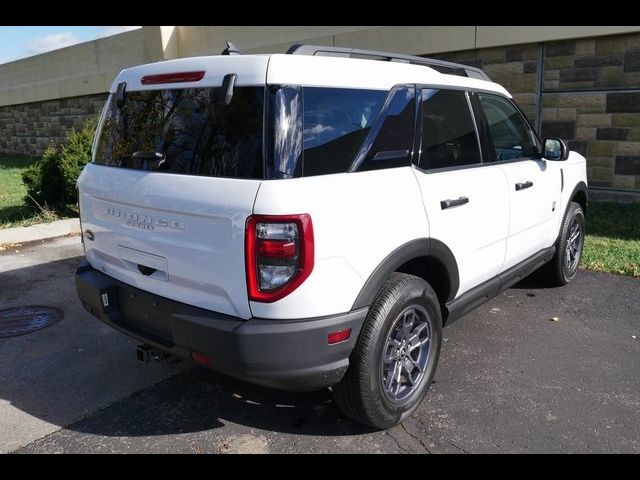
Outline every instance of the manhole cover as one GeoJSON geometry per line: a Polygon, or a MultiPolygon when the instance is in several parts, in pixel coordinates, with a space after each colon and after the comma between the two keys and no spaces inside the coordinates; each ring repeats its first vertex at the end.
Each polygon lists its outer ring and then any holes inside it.
{"type": "Polygon", "coordinates": [[[38,306],[31,306],[29,307],[21,307],[4,310],[0,310],[0,338],[16,336],[30,333],[45,328],[62,319],[62,315],[60,311],[54,308],[38,306]]]}

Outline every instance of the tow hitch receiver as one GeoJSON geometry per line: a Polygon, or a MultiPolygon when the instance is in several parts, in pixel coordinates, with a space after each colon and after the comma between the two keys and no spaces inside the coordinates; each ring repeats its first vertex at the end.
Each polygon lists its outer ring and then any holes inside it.
{"type": "Polygon", "coordinates": [[[144,344],[136,347],[136,354],[137,360],[143,363],[147,363],[151,360],[159,361],[169,357],[169,356],[162,351],[154,348],[149,345],[144,344]]]}

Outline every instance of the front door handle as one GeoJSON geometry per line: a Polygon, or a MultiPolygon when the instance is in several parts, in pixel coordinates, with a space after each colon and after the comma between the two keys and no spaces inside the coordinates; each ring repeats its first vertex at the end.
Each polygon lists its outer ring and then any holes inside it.
{"type": "Polygon", "coordinates": [[[531,181],[525,181],[527,182],[516,183],[515,185],[515,189],[516,191],[523,190],[529,188],[533,186],[533,182],[531,181]]]}
{"type": "Polygon", "coordinates": [[[444,209],[442,210],[449,208],[469,203],[469,199],[468,198],[463,196],[457,199],[448,199],[440,201],[441,209],[444,209]]]}

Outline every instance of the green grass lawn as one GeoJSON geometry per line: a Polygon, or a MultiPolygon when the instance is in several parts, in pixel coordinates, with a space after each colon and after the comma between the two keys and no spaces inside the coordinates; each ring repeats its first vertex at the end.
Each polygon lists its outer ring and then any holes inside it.
{"type": "Polygon", "coordinates": [[[37,223],[49,222],[57,219],[57,215],[47,214],[42,214],[35,205],[31,206],[25,205],[24,198],[26,194],[26,190],[21,178],[21,174],[27,167],[35,162],[37,158],[18,156],[0,156],[0,228],[5,228],[19,226],[26,226],[37,223]]]}
{"type": "Polygon", "coordinates": [[[603,203],[590,202],[586,222],[586,237],[582,262],[583,268],[630,276],[640,278],[640,204],[633,204],[603,203]]]}

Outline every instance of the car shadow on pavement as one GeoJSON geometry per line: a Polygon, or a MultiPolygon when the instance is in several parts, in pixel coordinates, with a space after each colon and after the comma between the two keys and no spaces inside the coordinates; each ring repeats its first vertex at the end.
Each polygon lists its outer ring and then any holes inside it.
{"type": "Polygon", "coordinates": [[[128,398],[111,406],[92,417],[67,427],[69,430],[103,436],[123,436],[132,437],[191,433],[220,428],[229,423],[275,432],[303,435],[356,435],[371,432],[369,428],[360,425],[343,416],[334,405],[329,390],[313,392],[286,392],[253,385],[225,376],[201,367],[194,367],[145,390],[139,391],[128,398]]]}
{"type": "Polygon", "coordinates": [[[514,289],[521,290],[539,290],[552,289],[557,288],[542,278],[540,272],[534,272],[517,283],[508,288],[514,289]]]}
{"type": "MultiPolygon", "coordinates": [[[[191,367],[191,362],[153,362],[146,365],[135,361],[135,342],[90,316],[81,306],[75,291],[73,273],[83,257],[73,257],[0,272],[0,309],[29,305],[51,306],[62,311],[65,316],[59,323],[31,334],[0,339],[0,407],[3,400],[9,408],[5,422],[0,408],[0,430],[13,428],[11,417],[17,408],[19,418],[25,415],[36,423],[42,421],[72,430],[107,436],[135,436],[160,435],[202,431],[220,427],[229,422],[272,431],[314,435],[353,435],[370,431],[343,416],[334,405],[329,390],[303,393],[292,393],[252,385],[200,367],[191,367]]],[[[26,437],[31,426],[23,423],[26,437]]]]}

